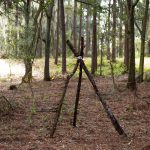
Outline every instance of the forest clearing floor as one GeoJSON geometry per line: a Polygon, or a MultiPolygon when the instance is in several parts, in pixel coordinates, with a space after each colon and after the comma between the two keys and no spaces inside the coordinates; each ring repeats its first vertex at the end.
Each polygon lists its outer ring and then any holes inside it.
{"type": "Polygon", "coordinates": [[[150,144],[150,85],[147,81],[139,85],[138,86],[136,94],[126,89],[125,75],[117,78],[116,82],[119,89],[119,91],[113,89],[111,78],[95,77],[96,83],[103,97],[112,109],[113,112],[116,117],[128,136],[126,138],[118,135],[97,98],[89,81],[84,78],[82,84],[80,101],[78,115],[77,128],[72,127],[72,122],[77,83],[78,79],[74,78],[70,80],[61,115],[54,138],[49,137],[50,132],[62,93],[64,85],[64,79],[57,78],[49,82],[45,82],[41,80],[34,80],[31,84],[33,92],[32,94],[29,84],[23,84],[16,90],[8,90],[10,83],[8,82],[2,82],[0,86],[1,92],[11,103],[14,107],[14,110],[8,114],[1,114],[0,119],[0,150],[141,150],[143,146],[150,144]]]}

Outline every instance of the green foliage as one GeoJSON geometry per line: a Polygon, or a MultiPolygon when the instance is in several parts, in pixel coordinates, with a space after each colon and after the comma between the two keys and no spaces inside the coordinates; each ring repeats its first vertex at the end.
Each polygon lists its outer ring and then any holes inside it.
{"type": "MultiPolygon", "coordinates": [[[[121,60],[119,60],[115,63],[113,63],[114,73],[114,75],[120,75],[125,71],[125,67],[123,61],[121,60]]],[[[51,76],[55,77],[53,76],[57,75],[61,75],[61,60],[59,57],[58,64],[59,65],[54,65],[52,62],[50,65],[51,69],[50,73],[51,71],[51,76]]],[[[104,58],[102,68],[102,75],[109,76],[111,76],[111,71],[109,62],[104,58]]],[[[76,64],[76,58],[75,58],[72,56],[71,56],[67,58],[67,72],[70,73],[71,73],[73,69],[75,64],[76,64]]],[[[87,58],[84,58],[85,63],[89,71],[91,71],[91,58],[89,57],[85,57],[87,58]]],[[[99,64],[97,70],[96,75],[99,75],[100,73],[100,67],[99,64]]],[[[78,77],[78,70],[75,75],[75,77],[78,77]]],[[[83,73],[83,77],[86,77],[85,73],[84,75],[83,73]]],[[[100,62],[99,58],[98,57],[98,62],[100,62]]],[[[51,62],[55,61],[51,59],[51,62]]],[[[40,63],[39,61],[38,63],[40,63]]]]}
{"type": "MultiPolygon", "coordinates": [[[[98,66],[97,75],[101,74],[100,73],[100,67],[103,67],[101,68],[102,70],[102,75],[106,76],[110,76],[111,74],[111,68],[109,63],[105,58],[103,61],[103,65],[102,66],[98,66]]],[[[114,75],[116,75],[117,76],[122,74],[125,70],[125,66],[123,62],[119,60],[115,63],[112,63],[113,67],[114,75]]]]}
{"type": "Polygon", "coordinates": [[[37,113],[37,109],[35,105],[32,105],[31,110],[31,115],[35,115],[37,113]]]}
{"type": "Polygon", "coordinates": [[[0,42],[1,48],[0,46],[1,54],[1,55],[5,55],[7,57],[18,58],[22,58],[20,59],[27,57],[33,57],[34,52],[30,53],[30,55],[26,53],[25,53],[27,48],[28,49],[30,46],[33,38],[34,32],[34,26],[30,25],[27,29],[25,26],[22,26],[18,27],[14,26],[14,22],[10,21],[9,23],[6,32],[3,28],[1,29],[0,30],[0,42]],[[27,36],[26,37],[26,32],[29,35],[27,36]],[[5,31],[5,35],[4,33],[5,31]]]}
{"type": "Polygon", "coordinates": [[[126,111],[129,112],[133,112],[133,107],[130,107],[130,106],[126,108],[126,111]]]}
{"type": "Polygon", "coordinates": [[[113,64],[114,69],[114,73],[115,75],[119,75],[123,73],[125,70],[125,66],[123,62],[119,62],[119,60],[117,63],[113,64]]]}
{"type": "Polygon", "coordinates": [[[49,0],[45,1],[45,3],[43,5],[43,9],[46,10],[47,10],[50,5],[55,1],[53,0],[49,0]]]}

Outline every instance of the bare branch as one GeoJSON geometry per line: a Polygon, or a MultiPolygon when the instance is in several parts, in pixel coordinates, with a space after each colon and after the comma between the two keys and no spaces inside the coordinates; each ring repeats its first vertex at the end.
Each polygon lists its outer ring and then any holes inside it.
{"type": "Polygon", "coordinates": [[[136,0],[133,5],[132,7],[135,7],[139,1],[140,0],[136,0]]]}
{"type": "Polygon", "coordinates": [[[94,4],[90,3],[80,0],[76,0],[76,2],[79,2],[84,4],[94,6],[92,5],[94,4]]]}
{"type": "Polygon", "coordinates": [[[136,21],[135,20],[135,25],[139,31],[142,36],[142,31],[136,21]]]}
{"type": "Polygon", "coordinates": [[[39,5],[38,11],[37,12],[34,17],[34,24],[38,23],[37,22],[37,20],[43,8],[43,1],[41,1],[39,5]]]}

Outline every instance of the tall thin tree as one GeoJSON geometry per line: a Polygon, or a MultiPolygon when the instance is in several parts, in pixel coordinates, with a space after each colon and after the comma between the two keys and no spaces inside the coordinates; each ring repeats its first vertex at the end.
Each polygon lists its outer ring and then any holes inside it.
{"type": "Polygon", "coordinates": [[[124,40],[124,62],[126,69],[127,72],[129,69],[129,22],[127,16],[128,18],[128,11],[127,4],[125,4],[124,7],[124,17],[125,15],[124,24],[125,29],[124,40]]]}
{"type": "Polygon", "coordinates": [[[60,23],[59,19],[60,21],[60,1],[58,0],[57,3],[57,35],[56,48],[55,59],[55,63],[57,66],[58,62],[58,58],[59,44],[59,33],[60,29],[59,31],[60,27],[59,29],[60,25],[59,23],[60,23]]]}
{"type": "Polygon", "coordinates": [[[65,21],[64,6],[64,0],[60,0],[60,9],[61,19],[61,23],[62,37],[62,72],[63,74],[66,73],[66,36],[65,21]]]}
{"type": "Polygon", "coordinates": [[[16,8],[15,21],[16,30],[15,37],[16,40],[15,45],[15,54],[17,57],[19,48],[18,46],[19,34],[18,26],[19,28],[19,10],[18,3],[16,3],[16,8]]]}
{"type": "MultiPolygon", "coordinates": [[[[145,0],[145,10],[144,15],[142,19],[142,28],[141,30],[139,26],[138,29],[139,29],[141,36],[141,48],[140,57],[139,72],[139,82],[143,82],[144,67],[144,62],[145,48],[145,44],[146,34],[147,26],[148,16],[149,4],[149,0],[145,0]]],[[[137,26],[139,25],[137,24],[136,24],[137,26]]]]}
{"type": "Polygon", "coordinates": [[[129,66],[129,72],[128,79],[127,88],[132,89],[130,90],[135,90],[136,88],[135,72],[135,42],[134,44],[135,40],[134,26],[135,20],[135,7],[137,4],[139,0],[136,0],[133,4],[133,0],[127,0],[128,15],[129,27],[129,49],[130,53],[129,66]]]}
{"type": "Polygon", "coordinates": [[[123,24],[123,1],[122,0],[118,0],[119,8],[119,57],[122,57],[123,55],[123,30],[122,26],[123,24]]]}
{"type": "Polygon", "coordinates": [[[114,10],[112,10],[113,16],[113,24],[112,27],[113,25],[112,30],[112,62],[115,62],[116,60],[116,9],[117,11],[116,6],[116,0],[113,0],[113,5],[112,9],[114,10]]]}
{"type": "Polygon", "coordinates": [[[90,6],[88,5],[86,6],[87,10],[86,21],[86,45],[85,56],[89,55],[88,54],[88,52],[90,48],[90,6]]]}
{"type": "Polygon", "coordinates": [[[78,1],[74,0],[74,13],[73,26],[73,39],[74,43],[73,41],[74,45],[74,48],[77,49],[77,33],[76,29],[77,25],[77,2],[78,1]]]}
{"type": "Polygon", "coordinates": [[[45,53],[45,59],[44,74],[44,80],[46,81],[50,81],[50,77],[49,64],[50,50],[50,39],[51,41],[50,35],[51,25],[52,15],[54,3],[54,0],[49,4],[47,11],[46,9],[47,26],[46,37],[45,53]]]}
{"type": "Polygon", "coordinates": [[[92,40],[92,58],[91,69],[91,73],[94,74],[95,74],[95,73],[97,70],[97,19],[96,21],[97,17],[97,8],[95,5],[93,8],[93,33],[92,37],[93,35],[92,40]]]}
{"type": "Polygon", "coordinates": [[[81,44],[80,38],[81,40],[82,30],[82,25],[83,17],[83,13],[82,8],[83,10],[82,6],[83,8],[82,3],[80,3],[80,19],[79,32],[78,45],[78,50],[80,50],[80,44],[81,46],[80,42],[81,44]]]}
{"type": "Polygon", "coordinates": [[[107,25],[107,39],[106,37],[107,43],[107,59],[110,60],[110,33],[111,23],[110,19],[111,11],[111,0],[109,0],[109,4],[108,8],[109,6],[108,11],[107,25]]]}
{"type": "Polygon", "coordinates": [[[29,44],[28,40],[29,34],[29,27],[30,29],[29,24],[30,18],[31,4],[31,0],[26,0],[28,1],[24,2],[25,14],[25,36],[26,40],[25,49],[25,56],[24,60],[25,68],[25,74],[23,78],[22,77],[22,82],[31,82],[32,78],[32,66],[31,53],[31,49],[29,49],[29,44]]]}

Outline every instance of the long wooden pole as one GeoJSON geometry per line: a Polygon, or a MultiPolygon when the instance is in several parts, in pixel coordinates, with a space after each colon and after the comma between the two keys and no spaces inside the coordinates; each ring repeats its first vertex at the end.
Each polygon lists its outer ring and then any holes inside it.
{"type": "Polygon", "coordinates": [[[79,55],[73,47],[73,46],[69,40],[67,40],[67,43],[69,47],[74,54],[78,59],[80,63],[82,66],[82,67],[91,83],[97,96],[98,96],[98,98],[102,104],[105,110],[113,125],[116,130],[120,135],[125,135],[126,137],[126,134],[115,117],[113,114],[112,110],[111,109],[107,104],[106,101],[103,100],[99,91],[97,87],[93,77],[88,70],[81,56],[80,58],[79,55]]]}
{"type": "MultiPolygon", "coordinates": [[[[77,88],[76,99],[75,104],[74,115],[73,122],[73,126],[76,127],[77,114],[79,102],[80,92],[81,88],[82,76],[82,66],[80,63],[80,67],[79,70],[80,68],[79,72],[79,76],[77,88]]],[[[81,48],[80,55],[83,59],[83,55],[84,43],[84,39],[85,38],[81,37],[81,48]]]]}
{"type": "Polygon", "coordinates": [[[71,79],[77,70],[79,63],[79,61],[77,61],[77,62],[72,73],[66,77],[68,78],[66,79],[63,93],[59,103],[58,110],[56,114],[56,115],[53,126],[51,131],[50,136],[52,138],[55,132],[57,126],[57,122],[58,123],[61,112],[62,107],[66,93],[70,79],[71,79]]]}

